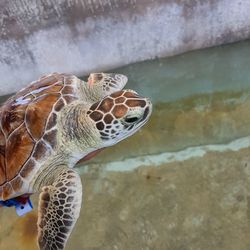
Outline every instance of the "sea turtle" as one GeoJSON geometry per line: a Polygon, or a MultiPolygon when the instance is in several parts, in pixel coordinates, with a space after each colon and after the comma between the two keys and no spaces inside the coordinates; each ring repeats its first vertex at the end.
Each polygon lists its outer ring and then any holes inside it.
{"type": "Polygon", "coordinates": [[[127,77],[119,74],[94,73],[90,75],[87,82],[81,80],[74,75],[54,73],[40,78],[7,100],[0,108],[0,201],[7,201],[13,198],[24,198],[36,192],[40,192],[38,211],[38,244],[41,249],[63,249],[79,215],[82,198],[82,184],[79,176],[73,167],[81,159],[91,158],[99,149],[113,145],[136,132],[148,119],[151,113],[152,105],[148,98],[140,97],[134,90],[122,90],[127,81],[127,77]]]}

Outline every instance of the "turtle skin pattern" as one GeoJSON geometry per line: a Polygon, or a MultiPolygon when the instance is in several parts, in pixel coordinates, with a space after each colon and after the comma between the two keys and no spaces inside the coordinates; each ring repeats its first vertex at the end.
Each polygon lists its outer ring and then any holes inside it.
{"type": "Polygon", "coordinates": [[[56,136],[57,132],[56,125],[57,113],[66,105],[77,99],[77,95],[74,86],[74,76],[65,74],[54,73],[41,78],[22,90],[17,94],[6,101],[0,108],[0,200],[5,200],[20,194],[22,186],[25,184],[25,180],[37,169],[36,165],[45,157],[48,157],[56,146],[56,136]]]}

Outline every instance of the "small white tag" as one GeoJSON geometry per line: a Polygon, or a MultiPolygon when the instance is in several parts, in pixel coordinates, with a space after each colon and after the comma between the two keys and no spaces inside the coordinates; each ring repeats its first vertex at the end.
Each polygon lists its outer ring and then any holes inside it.
{"type": "Polygon", "coordinates": [[[16,207],[16,212],[18,216],[21,216],[32,210],[32,206],[30,202],[29,201],[28,199],[25,204],[23,204],[19,203],[16,207]]]}

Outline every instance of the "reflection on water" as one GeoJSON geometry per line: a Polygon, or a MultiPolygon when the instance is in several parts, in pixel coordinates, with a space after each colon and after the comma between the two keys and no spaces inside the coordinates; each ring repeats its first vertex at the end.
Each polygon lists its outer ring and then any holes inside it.
{"type": "MultiPolygon", "coordinates": [[[[79,166],[84,186],[84,204],[80,218],[66,249],[156,249],[165,250],[194,249],[247,250],[250,244],[250,212],[250,158],[249,154],[250,136],[250,72],[248,68],[250,64],[250,41],[236,44],[198,51],[166,59],[159,59],[131,65],[114,70],[129,76],[128,88],[133,88],[141,94],[153,98],[154,106],[152,117],[147,125],[135,135],[113,147],[105,150],[84,166],[79,166]]],[[[13,212],[7,209],[0,213],[0,249],[35,249],[35,235],[20,237],[30,217],[35,218],[33,214],[29,214],[24,222],[14,216],[9,219],[13,212]]],[[[35,219],[30,219],[31,225],[35,224],[35,219]]]]}

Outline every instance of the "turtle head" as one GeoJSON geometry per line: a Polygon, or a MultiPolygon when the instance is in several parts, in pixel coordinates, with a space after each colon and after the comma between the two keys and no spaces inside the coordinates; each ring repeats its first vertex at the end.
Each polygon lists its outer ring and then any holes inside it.
{"type": "Polygon", "coordinates": [[[152,105],[149,99],[139,96],[135,91],[131,90],[121,90],[114,93],[104,98],[100,101],[93,104],[90,108],[87,114],[91,120],[95,122],[96,130],[98,131],[101,145],[98,145],[99,148],[110,146],[120,141],[133,134],[146,123],[149,118],[151,114],[152,109],[152,105]]]}

